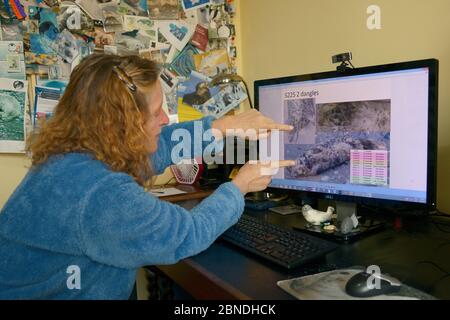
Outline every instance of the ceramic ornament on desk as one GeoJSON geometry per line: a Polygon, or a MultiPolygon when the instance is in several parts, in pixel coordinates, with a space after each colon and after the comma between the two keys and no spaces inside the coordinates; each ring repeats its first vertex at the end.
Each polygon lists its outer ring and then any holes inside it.
{"type": "Polygon", "coordinates": [[[326,212],[313,209],[310,205],[304,205],[302,208],[302,213],[307,222],[308,222],[314,225],[319,225],[323,222],[331,220],[331,217],[334,212],[334,208],[330,206],[328,207],[326,212]]]}

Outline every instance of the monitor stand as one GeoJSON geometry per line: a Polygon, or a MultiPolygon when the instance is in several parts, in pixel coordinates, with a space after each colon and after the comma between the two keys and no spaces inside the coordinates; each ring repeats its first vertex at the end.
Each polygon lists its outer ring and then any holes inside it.
{"type": "Polygon", "coordinates": [[[357,203],[336,201],[335,210],[336,208],[337,220],[338,222],[342,222],[345,218],[350,217],[354,214],[356,217],[357,215],[357,203]]]}

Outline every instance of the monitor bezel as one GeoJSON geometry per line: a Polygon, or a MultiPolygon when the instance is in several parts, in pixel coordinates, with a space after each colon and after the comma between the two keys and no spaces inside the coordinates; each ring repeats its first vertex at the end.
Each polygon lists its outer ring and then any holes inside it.
{"type": "Polygon", "coordinates": [[[371,66],[345,70],[347,71],[331,71],[307,74],[282,77],[258,80],[254,81],[254,94],[255,108],[259,110],[259,88],[263,86],[292,83],[297,82],[354,76],[396,71],[402,71],[411,69],[428,68],[429,72],[428,127],[427,185],[427,196],[426,203],[410,202],[405,201],[344,195],[332,194],[317,192],[287,189],[270,187],[268,191],[275,191],[283,190],[287,192],[301,193],[308,198],[312,197],[320,199],[324,199],[351,202],[359,204],[372,205],[381,207],[388,206],[397,206],[422,210],[432,211],[436,209],[437,168],[438,128],[438,84],[439,62],[437,59],[427,59],[423,60],[419,60],[395,63],[371,66]]]}

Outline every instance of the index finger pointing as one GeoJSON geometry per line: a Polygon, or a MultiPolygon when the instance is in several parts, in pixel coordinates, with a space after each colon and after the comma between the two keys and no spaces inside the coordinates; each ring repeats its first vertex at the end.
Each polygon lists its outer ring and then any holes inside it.
{"type": "Polygon", "coordinates": [[[294,166],[296,163],[296,161],[292,160],[282,160],[278,161],[278,167],[287,167],[294,166]]]}
{"type": "Polygon", "coordinates": [[[295,160],[281,160],[277,161],[271,161],[270,163],[270,167],[273,168],[280,168],[293,166],[297,163],[296,162],[295,160]]]}
{"type": "Polygon", "coordinates": [[[273,123],[275,124],[270,125],[268,129],[273,130],[290,131],[294,129],[295,128],[291,125],[284,124],[278,123],[273,123]]]}

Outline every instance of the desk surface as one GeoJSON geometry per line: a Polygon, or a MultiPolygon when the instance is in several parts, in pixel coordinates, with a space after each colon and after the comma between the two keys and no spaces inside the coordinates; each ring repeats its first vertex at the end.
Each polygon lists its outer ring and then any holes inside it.
{"type": "MultiPolygon", "coordinates": [[[[319,260],[292,270],[287,270],[222,241],[218,240],[204,252],[173,265],[157,267],[195,298],[200,299],[294,299],[276,285],[277,281],[300,276],[331,266],[341,267],[378,265],[383,273],[389,273],[408,285],[442,299],[450,299],[450,222],[449,218],[432,217],[426,218],[404,217],[402,229],[396,230],[389,223],[383,231],[370,235],[353,243],[341,244],[339,248],[319,260]]],[[[301,215],[282,216],[271,212],[250,212],[246,213],[279,225],[301,227],[305,222],[301,215]]],[[[182,206],[192,207],[195,202],[185,202],[182,206]]]]}

